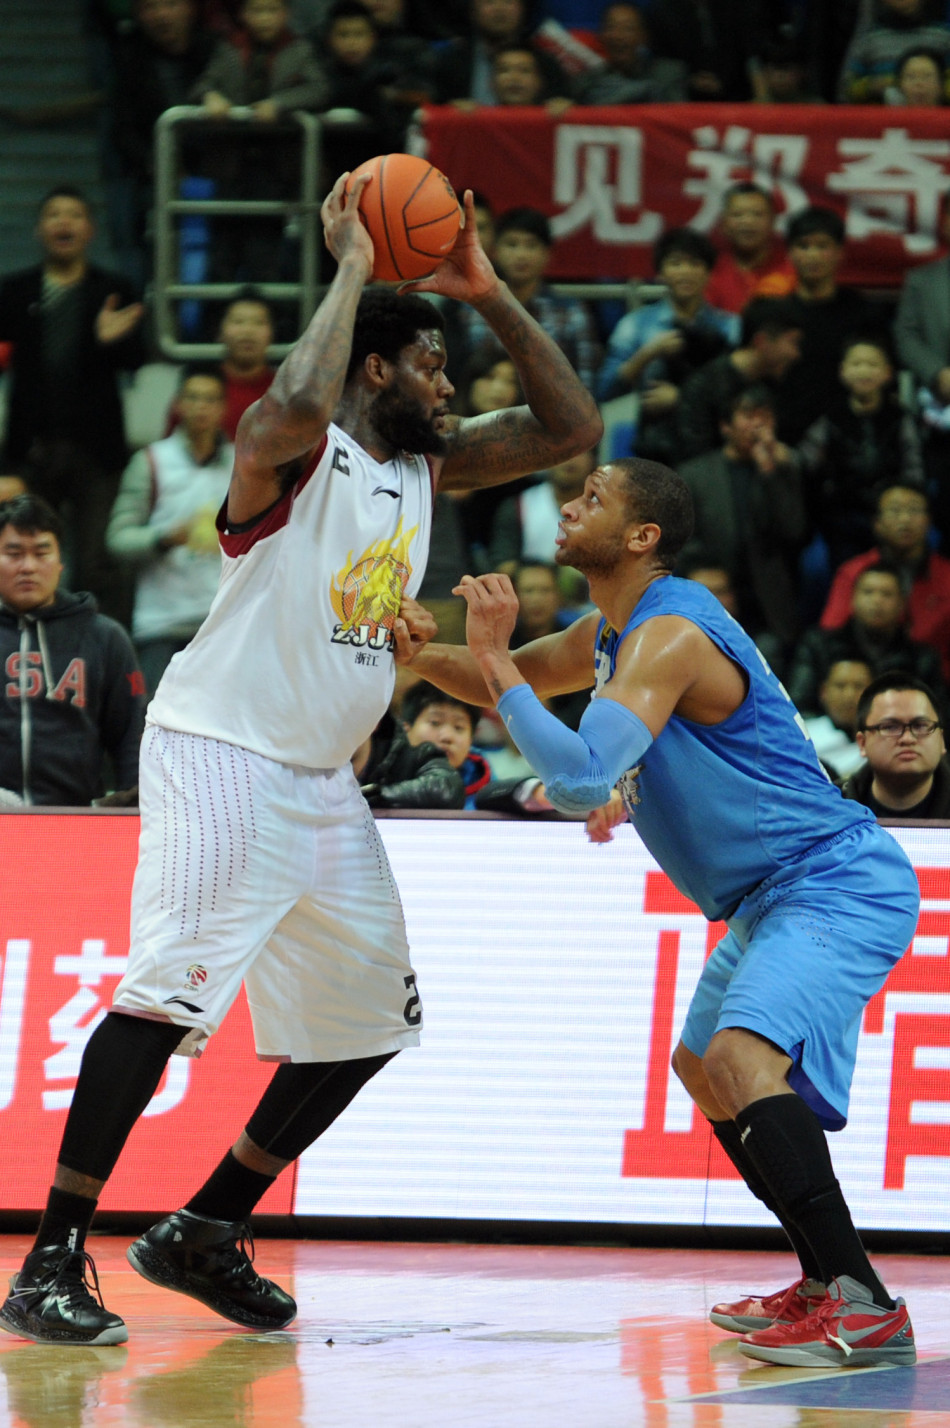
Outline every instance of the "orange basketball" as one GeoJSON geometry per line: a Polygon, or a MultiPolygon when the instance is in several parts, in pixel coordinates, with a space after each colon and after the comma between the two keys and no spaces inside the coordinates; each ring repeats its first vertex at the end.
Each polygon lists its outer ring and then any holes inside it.
{"type": "Polygon", "coordinates": [[[401,153],[373,157],[352,171],[347,182],[347,193],[358,177],[369,172],[374,180],[364,189],[360,202],[361,217],[373,241],[375,251],[374,280],[397,282],[425,277],[432,273],[454,246],[461,223],[461,212],[456,195],[448,179],[425,159],[401,153]]]}

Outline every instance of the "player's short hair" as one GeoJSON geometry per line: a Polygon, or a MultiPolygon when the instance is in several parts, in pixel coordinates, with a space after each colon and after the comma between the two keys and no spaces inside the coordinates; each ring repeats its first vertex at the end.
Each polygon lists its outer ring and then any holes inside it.
{"type": "Polygon", "coordinates": [[[667,259],[674,255],[683,255],[702,263],[710,272],[715,264],[717,255],[714,245],[706,235],[688,227],[670,228],[660,236],[653,248],[653,270],[658,273],[667,259]]]}
{"type": "Polygon", "coordinates": [[[776,411],[776,402],[774,392],[763,383],[753,383],[741,389],[730,398],[726,407],[726,420],[731,420],[738,411],[767,410],[774,415],[776,411]]]}
{"type": "Polygon", "coordinates": [[[878,493],[875,507],[876,513],[880,515],[883,499],[893,491],[905,491],[913,494],[921,499],[929,517],[931,509],[930,499],[925,488],[906,480],[895,479],[887,483],[878,493]]]}
{"type": "Polygon", "coordinates": [[[61,546],[64,536],[63,524],[56,510],[47,502],[40,497],[28,492],[0,503],[0,530],[9,525],[21,533],[32,534],[40,532],[52,534],[61,546]]]}
{"type": "Polygon", "coordinates": [[[513,231],[530,234],[549,249],[553,241],[549,219],[539,210],[526,205],[505,210],[495,221],[495,243],[507,232],[513,231]]]}
{"type": "Polygon", "coordinates": [[[626,479],[629,512],[640,521],[655,523],[660,527],[661,535],[655,551],[656,558],[667,570],[672,570],[681,551],[693,533],[694,521],[694,505],[688,485],[676,471],[658,462],[637,458],[623,458],[608,463],[622,470],[626,479]]]}
{"type": "Polygon", "coordinates": [[[733,183],[726,191],[723,197],[722,204],[723,212],[728,208],[732,200],[739,197],[753,195],[763,198],[773,213],[775,208],[774,198],[771,192],[750,180],[733,183]]]}
{"type": "Polygon", "coordinates": [[[800,41],[794,38],[788,38],[778,35],[769,38],[762,43],[759,50],[759,59],[762,64],[780,68],[803,66],[807,63],[807,54],[800,41]]]}
{"type": "Polygon", "coordinates": [[[85,192],[76,186],[64,183],[55,185],[42,196],[37,208],[37,214],[41,215],[47,204],[55,198],[67,198],[72,199],[82,204],[86,212],[87,217],[91,220],[93,216],[93,209],[91,201],[85,192]]]}
{"type": "Polygon", "coordinates": [[[274,308],[259,288],[252,284],[246,284],[225,303],[222,313],[222,322],[236,304],[249,303],[259,306],[265,309],[273,327],[275,319],[274,308]]]}
{"type": "Polygon", "coordinates": [[[216,381],[224,393],[227,384],[225,375],[220,365],[210,362],[200,362],[196,361],[183,364],[179,374],[178,387],[179,393],[188,381],[194,378],[208,378],[216,381]]]}
{"type": "Polygon", "coordinates": [[[366,22],[374,34],[378,35],[379,31],[378,23],[367,7],[358,0],[335,0],[327,12],[323,27],[323,35],[328,35],[334,24],[339,20],[360,19],[366,22]]]}
{"type": "Polygon", "coordinates": [[[895,364],[895,357],[890,344],[885,336],[879,332],[856,332],[847,336],[841,344],[840,353],[842,361],[849,351],[859,345],[872,347],[878,351],[893,368],[895,364]]]}
{"type": "Polygon", "coordinates": [[[895,79],[899,81],[907,64],[914,59],[925,58],[933,62],[942,83],[946,78],[946,61],[939,51],[927,46],[913,46],[903,52],[897,61],[894,72],[895,79]]]}
{"type": "Polygon", "coordinates": [[[877,561],[861,570],[855,578],[852,590],[852,596],[862,581],[873,575],[883,575],[893,578],[897,583],[902,595],[904,594],[904,588],[901,570],[895,562],[883,557],[877,561]]]}
{"type": "Polygon", "coordinates": [[[492,51],[492,62],[493,68],[499,56],[511,53],[525,53],[530,56],[539,75],[543,75],[543,72],[538,52],[534,49],[529,40],[522,41],[508,41],[492,51]]]}
{"type": "Polygon", "coordinates": [[[828,235],[839,247],[845,244],[845,225],[839,214],[830,208],[819,206],[810,206],[794,215],[788,225],[786,233],[786,243],[789,248],[809,237],[819,234],[828,235]]]}
{"type": "Polygon", "coordinates": [[[560,590],[560,569],[555,563],[541,559],[523,559],[518,564],[511,577],[513,586],[517,587],[518,579],[524,572],[529,571],[541,570],[550,575],[556,587],[560,590]]]}
{"type": "Polygon", "coordinates": [[[750,346],[755,336],[762,333],[774,338],[790,331],[802,329],[801,316],[793,304],[782,298],[757,297],[751,300],[743,310],[741,318],[740,346],[750,346]]]}
{"type": "Polygon", "coordinates": [[[892,691],[916,691],[924,694],[931,704],[941,725],[944,719],[940,701],[934,691],[925,681],[907,671],[893,670],[883,673],[872,679],[860,695],[857,708],[856,728],[862,731],[866,729],[868,716],[874,700],[881,693],[892,691]]]}
{"type": "Polygon", "coordinates": [[[480,708],[440,690],[435,686],[425,681],[419,681],[408,689],[403,698],[400,708],[400,718],[405,726],[409,727],[429,708],[436,705],[445,705],[460,708],[469,720],[473,736],[481,715],[480,708]]]}
{"type": "Polygon", "coordinates": [[[433,304],[414,294],[399,294],[390,288],[373,286],[364,291],[357,305],[350,358],[346,374],[346,382],[361,368],[369,355],[375,353],[387,361],[395,362],[403,350],[414,342],[420,331],[435,329],[444,332],[444,318],[433,304]]]}

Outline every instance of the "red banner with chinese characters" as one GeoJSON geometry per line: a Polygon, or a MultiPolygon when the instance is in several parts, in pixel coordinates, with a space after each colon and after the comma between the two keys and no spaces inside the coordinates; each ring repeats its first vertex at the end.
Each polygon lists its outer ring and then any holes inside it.
{"type": "Polygon", "coordinates": [[[509,207],[529,205],[549,215],[556,240],[550,275],[562,279],[649,277],[651,246],[664,228],[687,225],[709,234],[715,229],[724,192],[734,182],[752,180],[774,195],[781,231],[789,215],[813,203],[834,208],[845,220],[848,244],[841,280],[868,286],[897,286],[908,267],[941,255],[936,236],[941,199],[950,187],[950,137],[945,111],[867,106],[658,105],[571,109],[557,119],[535,108],[482,109],[467,115],[449,107],[428,107],[422,121],[428,156],[459,190],[469,186],[485,195],[496,214],[509,207]]]}

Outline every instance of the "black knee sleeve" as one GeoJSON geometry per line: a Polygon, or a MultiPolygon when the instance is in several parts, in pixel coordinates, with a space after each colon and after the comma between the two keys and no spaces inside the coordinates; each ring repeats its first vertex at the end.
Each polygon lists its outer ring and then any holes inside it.
{"type": "Polygon", "coordinates": [[[258,1148],[282,1159],[295,1160],[338,1117],[359,1091],[396,1053],[331,1063],[287,1063],[280,1065],[246,1127],[246,1134],[258,1148]]]}
{"type": "Polygon", "coordinates": [[[107,1181],[132,1128],[154,1093],[170,1056],[188,1028],[119,1013],[109,1013],[90,1038],[84,1053],[58,1159],[67,1168],[96,1179],[107,1181]]]}

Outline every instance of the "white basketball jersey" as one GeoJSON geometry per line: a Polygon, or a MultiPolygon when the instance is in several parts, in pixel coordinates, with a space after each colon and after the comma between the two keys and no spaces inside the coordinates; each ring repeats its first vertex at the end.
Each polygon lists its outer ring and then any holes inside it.
{"type": "Polygon", "coordinates": [[[394,686],[393,628],[403,594],[416,595],[424,574],[429,545],[434,482],[425,457],[402,453],[380,464],[336,425],[331,425],[310,466],[286,494],[247,530],[228,531],[223,512],[218,521],[224,555],[221,580],[209,614],[189,646],[171,660],[148,710],[149,721],[167,728],[229,742],[283,763],[313,768],[340,768],[371,732],[389,704],[394,686]]]}

